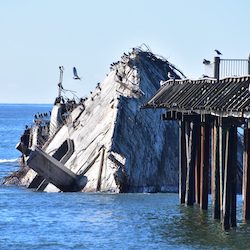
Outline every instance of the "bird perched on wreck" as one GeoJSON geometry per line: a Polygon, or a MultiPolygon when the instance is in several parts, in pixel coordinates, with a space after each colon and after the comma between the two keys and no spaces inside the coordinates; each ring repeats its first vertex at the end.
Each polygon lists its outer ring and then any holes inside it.
{"type": "Polygon", "coordinates": [[[75,67],[73,67],[73,79],[77,80],[81,80],[82,79],[78,76],[77,71],[75,67]]]}
{"type": "Polygon", "coordinates": [[[222,55],[222,53],[216,49],[213,51],[215,51],[217,55],[222,55]]]}
{"type": "Polygon", "coordinates": [[[203,58],[203,63],[204,65],[208,65],[212,63],[208,60],[204,59],[203,58]]]}
{"type": "Polygon", "coordinates": [[[173,74],[169,71],[167,77],[168,75],[169,80],[175,80],[175,75],[173,74]]]}

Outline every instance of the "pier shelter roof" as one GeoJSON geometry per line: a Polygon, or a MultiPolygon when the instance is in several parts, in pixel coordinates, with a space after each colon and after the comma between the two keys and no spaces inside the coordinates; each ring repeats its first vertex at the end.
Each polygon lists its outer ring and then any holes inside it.
{"type": "Polygon", "coordinates": [[[169,80],[163,83],[162,87],[159,90],[148,102],[143,108],[165,108],[171,111],[175,111],[187,114],[208,114],[216,116],[225,117],[233,116],[243,118],[250,118],[250,76],[242,76],[240,77],[231,77],[218,80],[211,78],[205,78],[197,80],[192,80],[188,79],[182,80],[169,80]]]}

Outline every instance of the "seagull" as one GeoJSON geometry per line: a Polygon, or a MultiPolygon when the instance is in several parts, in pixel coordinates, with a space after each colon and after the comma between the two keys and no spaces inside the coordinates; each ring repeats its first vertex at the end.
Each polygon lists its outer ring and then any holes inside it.
{"type": "Polygon", "coordinates": [[[96,87],[101,91],[100,82],[98,82],[96,87]]]}
{"type": "Polygon", "coordinates": [[[58,82],[58,87],[62,89],[64,89],[61,82],[59,84],[58,82]]]}
{"type": "Polygon", "coordinates": [[[168,72],[168,78],[174,80],[175,79],[175,75],[171,74],[171,72],[168,72]]]}
{"type": "Polygon", "coordinates": [[[117,76],[119,81],[122,82],[122,76],[118,74],[117,76]]]}
{"type": "Polygon", "coordinates": [[[209,78],[209,76],[204,74],[203,73],[202,78],[209,78]]]}
{"type": "Polygon", "coordinates": [[[222,55],[222,53],[216,49],[214,50],[217,54],[218,55],[222,55]]]}
{"type": "Polygon", "coordinates": [[[163,86],[165,82],[166,81],[161,80],[160,82],[160,86],[163,86]]]}
{"type": "Polygon", "coordinates": [[[208,60],[204,59],[203,59],[203,64],[208,65],[212,63],[208,60]]]}
{"type": "Polygon", "coordinates": [[[74,74],[73,79],[77,80],[81,80],[82,79],[78,76],[77,71],[75,67],[73,67],[73,76],[74,74]]]}

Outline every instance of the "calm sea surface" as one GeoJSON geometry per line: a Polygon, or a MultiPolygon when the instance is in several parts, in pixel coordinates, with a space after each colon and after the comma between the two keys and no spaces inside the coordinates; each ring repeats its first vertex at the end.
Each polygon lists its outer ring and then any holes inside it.
{"type": "MultiPolygon", "coordinates": [[[[241,223],[241,196],[238,196],[238,228],[227,233],[221,230],[220,224],[211,218],[211,207],[208,212],[201,213],[198,207],[188,208],[179,205],[177,194],[108,194],[60,193],[42,193],[14,186],[5,186],[0,184],[0,250],[7,249],[89,249],[250,249],[250,226],[241,223]]],[[[27,123],[28,126],[37,112],[49,112],[51,105],[0,105],[0,182],[7,175],[18,168],[17,161],[19,154],[14,148],[27,123]]]]}

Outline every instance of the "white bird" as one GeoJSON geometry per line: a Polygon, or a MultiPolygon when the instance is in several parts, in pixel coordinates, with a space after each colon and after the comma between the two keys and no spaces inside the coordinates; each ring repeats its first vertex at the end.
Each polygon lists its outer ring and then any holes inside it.
{"type": "Polygon", "coordinates": [[[175,78],[176,77],[172,74],[171,73],[169,70],[168,74],[168,78],[174,80],[175,78]]]}
{"type": "Polygon", "coordinates": [[[81,80],[82,79],[78,76],[77,71],[75,67],[73,67],[73,76],[74,74],[73,79],[77,80],[81,80]]]}

